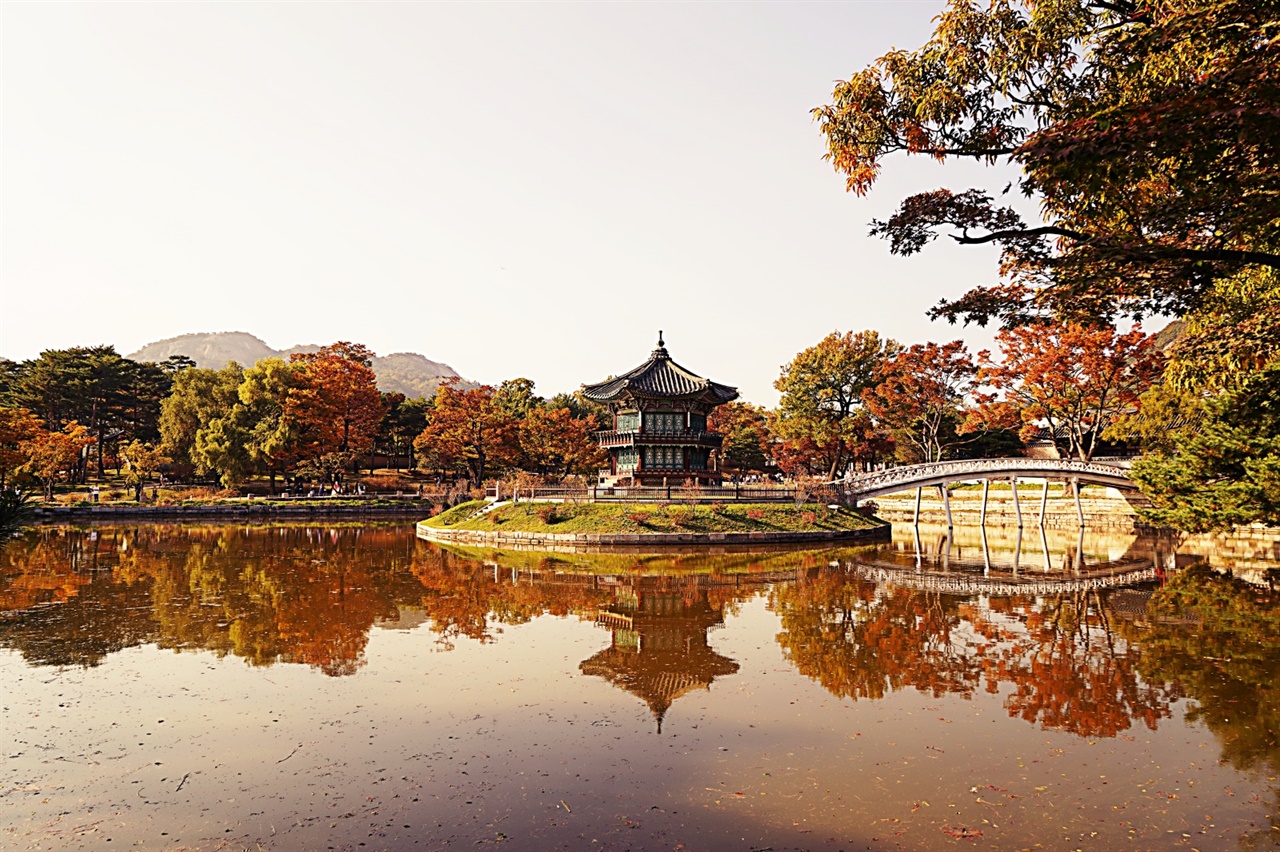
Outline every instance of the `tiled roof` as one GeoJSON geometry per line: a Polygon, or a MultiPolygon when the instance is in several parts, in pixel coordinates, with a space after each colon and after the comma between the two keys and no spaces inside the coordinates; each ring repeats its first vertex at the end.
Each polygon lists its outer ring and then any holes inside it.
{"type": "Polygon", "coordinates": [[[674,398],[705,397],[706,401],[716,404],[727,402],[738,397],[737,389],[701,377],[671,360],[660,335],[657,347],[646,362],[628,372],[600,383],[584,386],[583,393],[589,399],[601,402],[613,401],[627,392],[646,397],[670,397],[674,398]]]}

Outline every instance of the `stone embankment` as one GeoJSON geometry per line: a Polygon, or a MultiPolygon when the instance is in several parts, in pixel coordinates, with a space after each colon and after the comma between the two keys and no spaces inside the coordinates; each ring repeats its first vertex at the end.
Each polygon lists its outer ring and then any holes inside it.
{"type": "MultiPolygon", "coordinates": [[[[1137,493],[1123,493],[1114,489],[1086,488],[1080,500],[1086,526],[1130,530],[1141,525],[1136,511],[1147,503],[1137,493]]],[[[981,491],[977,489],[956,490],[949,494],[953,524],[960,526],[977,526],[981,518],[981,491]]],[[[892,496],[874,498],[868,502],[875,504],[875,514],[882,519],[898,523],[911,522],[914,516],[915,492],[903,492],[892,496]]],[[[1045,527],[1050,528],[1075,529],[1079,524],[1074,499],[1051,490],[1045,513],[1045,527]]],[[[988,526],[1017,525],[1017,516],[1011,492],[1008,488],[990,490],[985,521],[988,526]]],[[[1024,527],[1038,525],[1041,495],[1039,483],[1025,483],[1018,489],[1024,527]]],[[[946,518],[944,506],[936,488],[923,491],[920,512],[920,522],[945,524],[946,518]]]]}
{"type": "Polygon", "coordinates": [[[812,544],[890,541],[891,529],[889,525],[842,531],[772,531],[750,532],[622,534],[555,534],[536,532],[500,532],[438,528],[421,521],[416,527],[418,538],[445,543],[475,546],[493,546],[497,545],[558,550],[610,547],[730,545],[812,544]]]}
{"type": "Polygon", "coordinates": [[[193,520],[298,519],[344,516],[357,517],[422,517],[430,504],[418,501],[353,503],[348,501],[329,502],[328,497],[284,502],[271,501],[246,501],[241,503],[221,504],[131,505],[127,506],[97,505],[36,507],[33,516],[36,521],[89,521],[189,519],[193,520]]]}

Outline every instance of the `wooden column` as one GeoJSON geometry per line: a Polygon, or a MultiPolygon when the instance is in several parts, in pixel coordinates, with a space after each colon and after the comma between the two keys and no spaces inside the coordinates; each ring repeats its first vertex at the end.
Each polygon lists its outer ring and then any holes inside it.
{"type": "Polygon", "coordinates": [[[1049,480],[1047,477],[1043,480],[1042,495],[1040,506],[1039,519],[1038,524],[1042,529],[1045,524],[1047,501],[1047,497],[1049,486],[1049,480]]]}
{"type": "Polygon", "coordinates": [[[1081,502],[1081,490],[1079,478],[1072,478],[1072,485],[1074,493],[1075,504],[1077,512],[1078,523],[1081,528],[1084,524],[1084,519],[1081,502]]]}
{"type": "Polygon", "coordinates": [[[918,526],[919,522],[921,504],[922,488],[917,486],[914,514],[913,519],[913,525],[918,526]]]}
{"type": "Polygon", "coordinates": [[[947,527],[949,531],[953,526],[951,509],[949,499],[949,492],[945,484],[939,486],[943,501],[947,527]]]}
{"type": "Polygon", "coordinates": [[[980,515],[980,526],[984,531],[984,543],[985,541],[985,520],[987,512],[989,487],[990,479],[984,479],[982,485],[982,501],[980,515]]]}

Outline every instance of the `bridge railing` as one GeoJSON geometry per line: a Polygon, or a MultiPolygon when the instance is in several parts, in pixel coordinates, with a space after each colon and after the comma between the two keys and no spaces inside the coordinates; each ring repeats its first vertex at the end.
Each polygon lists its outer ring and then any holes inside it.
{"type": "Polygon", "coordinates": [[[937,462],[903,466],[849,476],[841,483],[851,492],[882,488],[886,486],[940,478],[962,479],[967,475],[988,476],[993,473],[1051,473],[1059,475],[1089,475],[1128,480],[1127,470],[1117,465],[1064,459],[992,458],[937,462]]]}

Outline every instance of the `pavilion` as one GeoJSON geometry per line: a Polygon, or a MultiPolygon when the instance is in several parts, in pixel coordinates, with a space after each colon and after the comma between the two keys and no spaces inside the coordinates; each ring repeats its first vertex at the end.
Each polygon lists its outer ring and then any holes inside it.
{"type": "Polygon", "coordinates": [[[619,484],[663,486],[691,480],[698,485],[719,484],[718,455],[724,437],[707,429],[707,418],[714,407],[738,398],[737,389],[701,377],[671,360],[660,331],[657,347],[643,364],[621,375],[582,388],[586,399],[610,406],[614,418],[613,429],[595,434],[597,442],[609,452],[610,476],[619,484]]]}

